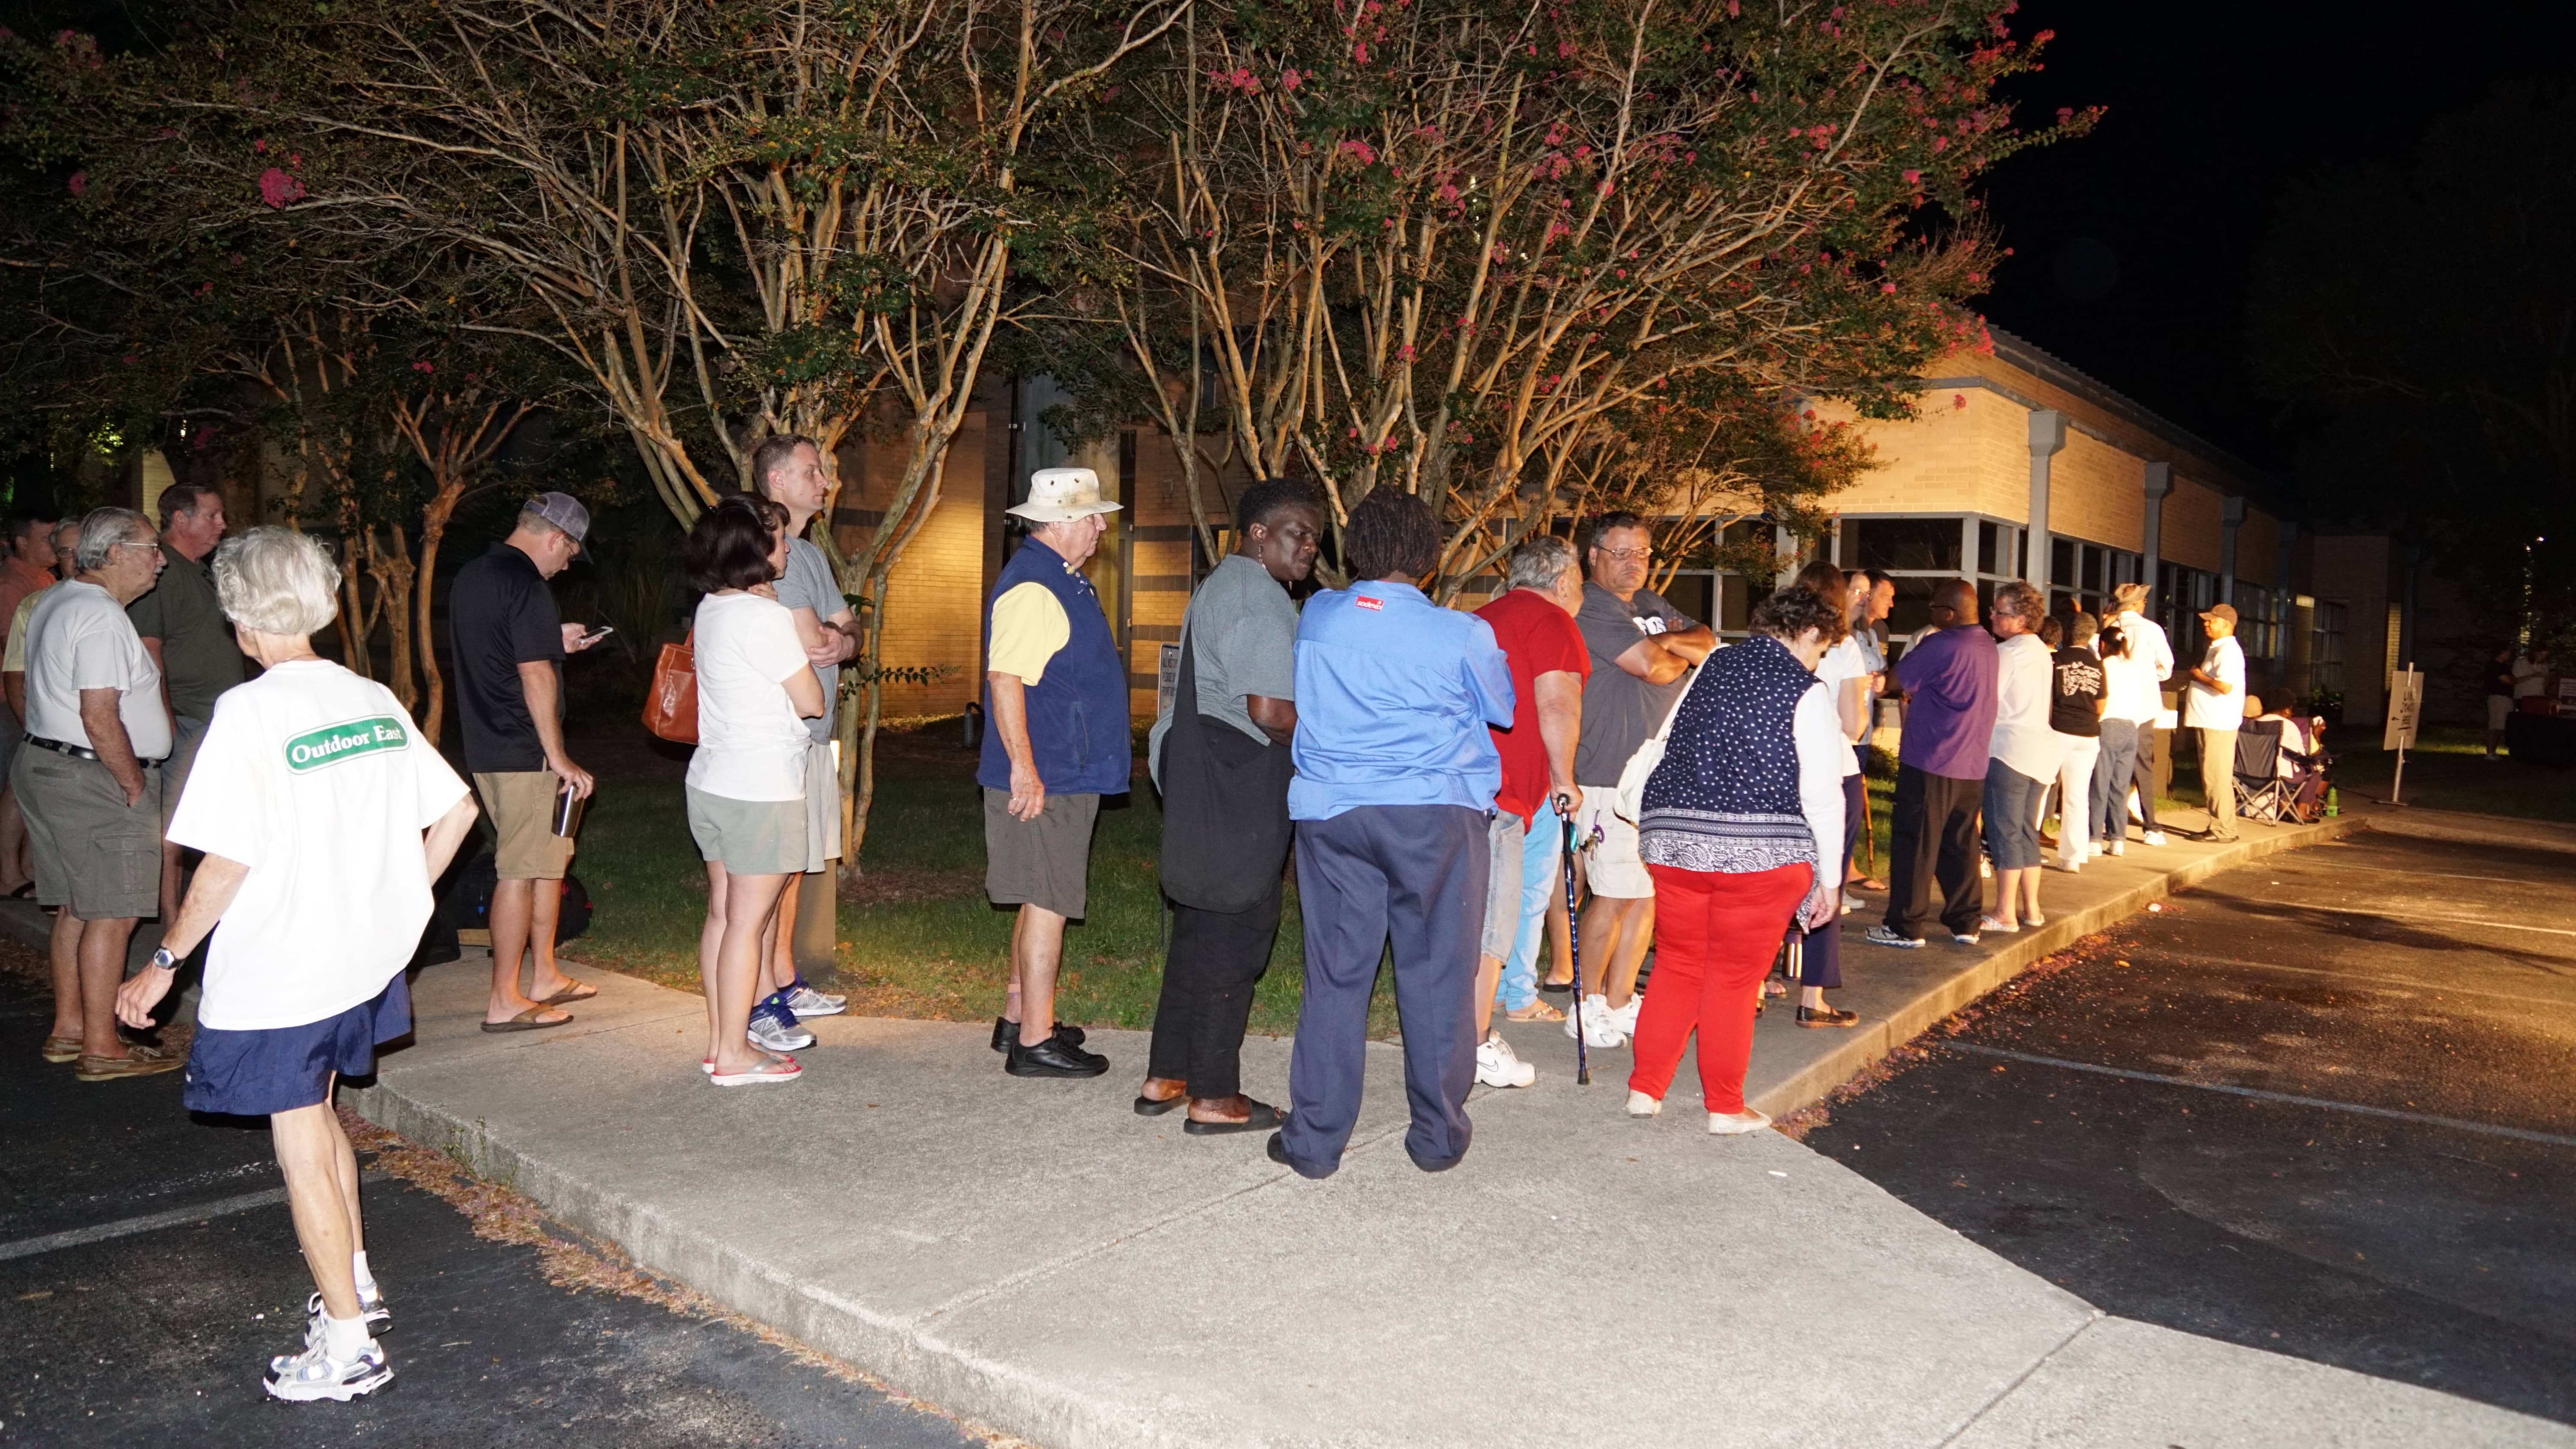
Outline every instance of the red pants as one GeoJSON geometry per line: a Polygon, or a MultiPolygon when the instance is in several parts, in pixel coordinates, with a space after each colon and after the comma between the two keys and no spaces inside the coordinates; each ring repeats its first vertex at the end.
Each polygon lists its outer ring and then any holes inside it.
{"type": "Polygon", "coordinates": [[[1698,1064],[1708,1112],[1741,1113],[1759,990],[1794,914],[1810,892],[1815,878],[1811,866],[1797,864],[1753,874],[1728,874],[1649,865],[1655,888],[1655,967],[1636,1026],[1630,1089],[1663,1099],[1695,1027],[1699,1033],[1698,1064]]]}

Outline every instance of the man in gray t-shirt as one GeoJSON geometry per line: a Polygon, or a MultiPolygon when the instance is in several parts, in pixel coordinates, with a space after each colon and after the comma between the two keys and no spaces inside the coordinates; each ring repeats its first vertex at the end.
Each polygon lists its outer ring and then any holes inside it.
{"type": "Polygon", "coordinates": [[[1646,523],[1633,513],[1616,512],[1595,521],[1585,559],[1589,579],[1576,618],[1592,666],[1583,694],[1574,779],[1583,792],[1576,823],[1592,898],[1579,927],[1579,957],[1584,969],[1584,1026],[1594,1045],[1616,1044],[1608,1038],[1633,1035],[1638,1008],[1633,986],[1652,938],[1654,884],[1639,855],[1637,829],[1615,811],[1616,788],[1628,760],[1660,724],[1684,687],[1688,671],[1717,646],[1712,630],[1684,615],[1644,585],[1652,567],[1652,535],[1646,523]]]}
{"type": "MultiPolygon", "coordinates": [[[[1273,742],[1247,707],[1252,696],[1292,703],[1294,698],[1294,644],[1299,615],[1284,586],[1255,558],[1239,552],[1226,557],[1199,586],[1185,613],[1195,669],[1198,714],[1224,722],[1264,745],[1273,742]]],[[[1172,724],[1168,710],[1157,721],[1149,738],[1149,758],[1158,774],[1162,743],[1172,724]]]]}
{"type": "Polygon", "coordinates": [[[1148,749],[1165,802],[1161,884],[1172,903],[1173,921],[1139,1112],[1155,1116],[1187,1101],[1187,1134],[1269,1131],[1280,1123],[1279,1110],[1242,1094],[1239,1059],[1254,988],[1270,958],[1281,911],[1281,879],[1291,834],[1285,799],[1293,768],[1296,609],[1286,590],[1310,574],[1323,530],[1322,500],[1310,486],[1292,480],[1267,480],[1248,487],[1237,505],[1238,547],[1203,581],[1185,613],[1184,634],[1195,697],[1178,699],[1155,727],[1148,749]]]}
{"type": "Polygon", "coordinates": [[[842,855],[839,775],[831,748],[838,705],[839,667],[858,655],[860,630],[820,547],[802,536],[831,491],[819,448],[811,439],[785,434],[764,440],[754,453],[752,475],[763,494],[787,510],[789,544],[785,572],[774,584],[777,600],[789,609],[824,692],[825,713],[810,722],[806,793],[807,853],[803,876],[791,875],[779,908],[781,919],[794,922],[793,929],[780,931],[762,983],[762,1004],[755,1012],[755,1041],[764,1022],[786,1021],[779,1031],[792,1033],[794,1015],[831,1015],[844,1009],[843,999],[816,991],[803,980],[806,970],[828,979],[836,964],[836,895],[825,872],[842,855]]]}

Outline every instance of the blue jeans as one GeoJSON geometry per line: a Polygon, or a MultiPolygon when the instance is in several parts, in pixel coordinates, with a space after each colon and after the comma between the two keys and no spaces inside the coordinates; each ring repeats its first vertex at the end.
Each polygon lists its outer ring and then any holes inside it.
{"type": "Polygon", "coordinates": [[[1544,920],[1552,897],[1562,889],[1563,825],[1551,802],[1542,803],[1529,822],[1522,858],[1521,927],[1512,953],[1505,959],[1495,1000],[1506,1011],[1525,1010],[1538,1000],[1537,957],[1544,944],[1544,920]]]}
{"type": "Polygon", "coordinates": [[[2101,748],[2094,767],[2089,823],[2093,839],[2105,842],[2126,839],[2127,827],[2126,798],[2138,756],[2139,730],[2134,721],[2106,718],[2101,721],[2101,748]]]}
{"type": "Polygon", "coordinates": [[[1982,797],[1986,851],[1998,872],[2039,867],[2043,859],[2037,831],[2037,811],[2045,783],[2014,771],[2000,759],[1990,759],[1982,797]]]}

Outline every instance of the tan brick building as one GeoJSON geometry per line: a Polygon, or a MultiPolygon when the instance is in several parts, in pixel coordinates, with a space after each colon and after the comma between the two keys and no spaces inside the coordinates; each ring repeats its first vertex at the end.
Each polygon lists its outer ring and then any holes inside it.
{"type": "MultiPolygon", "coordinates": [[[[1958,352],[1928,368],[1913,421],[1861,424],[1880,465],[1835,499],[1841,516],[1826,553],[1844,567],[1882,567],[1899,578],[1898,632],[1918,627],[1932,584],[1948,576],[1974,577],[1984,591],[2012,577],[2040,584],[2060,609],[2100,610],[2113,584],[2143,579],[2154,585],[2151,607],[2188,658],[2198,649],[2197,611],[2223,599],[2237,607],[2256,692],[2270,698],[2340,690],[2350,722],[2376,722],[2383,710],[2388,669],[2410,646],[2401,574],[2383,535],[2321,535],[2301,525],[2279,483],[2037,348],[1997,332],[1992,353],[1958,352]]],[[[1163,644],[1176,643],[1190,587],[1213,563],[1195,543],[1186,493],[1169,439],[1141,427],[1069,451],[1040,420],[1059,396],[1045,378],[993,385],[949,457],[939,508],[894,574],[888,602],[887,663],[952,666],[940,682],[889,688],[890,715],[956,713],[979,694],[981,607],[1008,547],[1004,512],[1033,469],[1066,461],[1092,467],[1123,505],[1089,570],[1128,657],[1136,718],[1151,719],[1163,644]]],[[[845,490],[835,521],[847,543],[877,516],[901,463],[897,449],[868,444],[843,450],[845,490]]],[[[1744,581],[1712,569],[1679,574],[1667,591],[1679,608],[1739,629],[1750,601],[1744,581]]],[[[1244,482],[1238,470],[1223,478],[1208,505],[1222,548],[1230,541],[1230,503],[1244,482]]]]}

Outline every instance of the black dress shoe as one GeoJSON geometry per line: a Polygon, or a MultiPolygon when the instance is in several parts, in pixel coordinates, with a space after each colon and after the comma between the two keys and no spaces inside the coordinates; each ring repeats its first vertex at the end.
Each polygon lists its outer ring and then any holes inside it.
{"type": "MultiPolygon", "coordinates": [[[[1019,1036],[1019,1024],[997,1015],[991,1042],[992,1050],[997,1053],[1006,1053],[1019,1036]]],[[[1059,1023],[1054,1030],[1056,1035],[1078,1047],[1086,1041],[1084,1029],[1059,1023]]]]}
{"type": "Polygon", "coordinates": [[[1848,1028],[1856,1025],[1859,1019],[1858,1012],[1835,1009],[1829,1006],[1811,1008],[1800,1005],[1795,1012],[1798,1026],[1815,1028],[1834,1027],[1848,1028]]]}
{"type": "Polygon", "coordinates": [[[1241,1122],[1187,1120],[1183,1130],[1190,1135],[1221,1135],[1277,1129],[1283,1116],[1274,1106],[1252,1099],[1247,1099],[1250,1109],[1247,1118],[1241,1122]]]}
{"type": "Polygon", "coordinates": [[[1270,1160],[1284,1166],[1293,1166],[1285,1151],[1282,1133],[1274,1131],[1266,1142],[1266,1154],[1270,1160]]]}
{"type": "Polygon", "coordinates": [[[1012,1042],[1006,1056],[1006,1071],[1011,1075],[1024,1077],[1087,1078],[1104,1074],[1110,1066],[1105,1056],[1084,1051],[1060,1032],[1034,1047],[1012,1042]]]}

